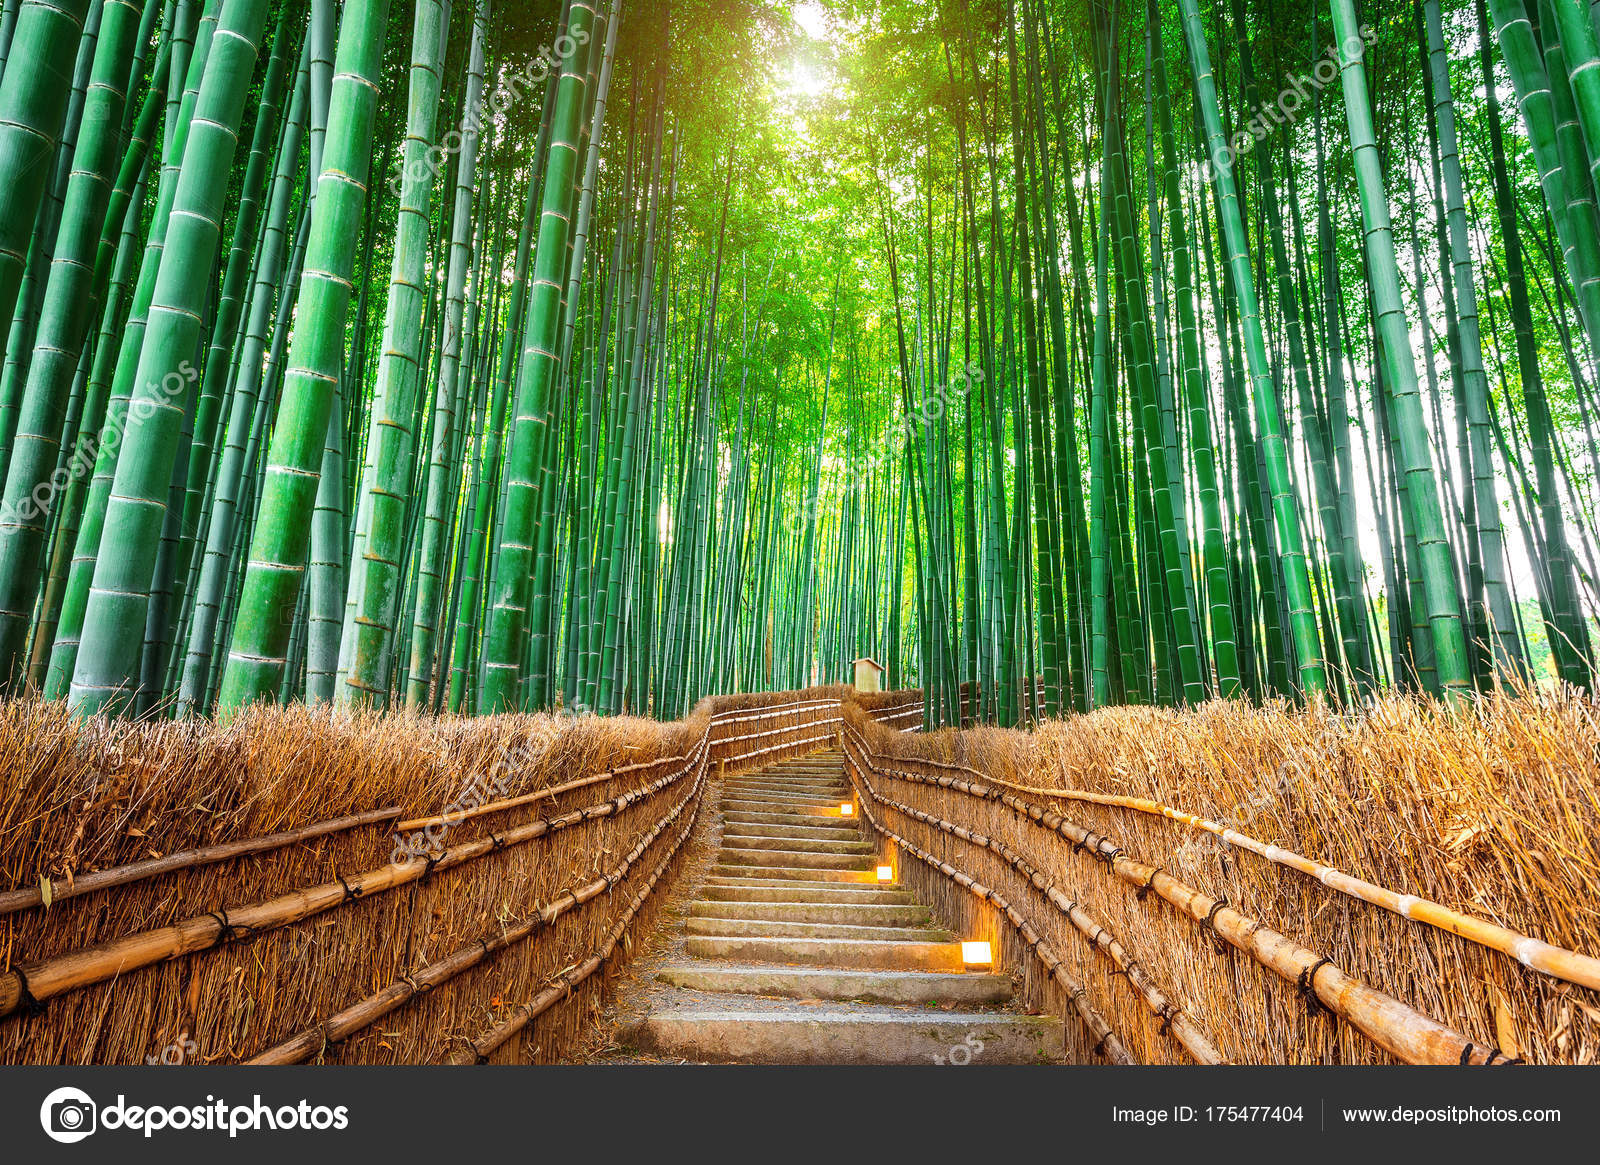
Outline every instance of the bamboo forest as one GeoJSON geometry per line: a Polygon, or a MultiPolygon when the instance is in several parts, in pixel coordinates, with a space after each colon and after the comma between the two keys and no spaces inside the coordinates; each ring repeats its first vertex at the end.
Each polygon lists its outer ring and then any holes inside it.
{"type": "Polygon", "coordinates": [[[148,1063],[194,1044],[207,1063],[780,1062],[1373,1063],[1594,1063],[1600,1033],[1600,1],[1537,0],[0,0],[0,1063],[148,1063]],[[781,998],[838,1003],[810,1026],[781,998]]]}
{"type": "Polygon", "coordinates": [[[930,723],[1019,722],[1116,703],[1369,694],[1385,687],[1454,696],[1504,683],[1589,685],[1593,668],[1595,388],[1600,339],[1600,95],[1583,82],[1600,40],[1581,8],[1561,3],[1276,4],[987,4],[558,6],[301,2],[10,3],[0,35],[4,190],[0,680],[89,712],[194,716],[265,699],[483,712],[556,707],[679,715],[700,696],[838,680],[858,655],[882,660],[890,687],[922,686],[930,723]]]}

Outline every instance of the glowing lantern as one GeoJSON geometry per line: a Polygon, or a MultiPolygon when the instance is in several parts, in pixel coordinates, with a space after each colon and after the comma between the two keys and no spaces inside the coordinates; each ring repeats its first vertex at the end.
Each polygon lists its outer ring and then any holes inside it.
{"type": "Polygon", "coordinates": [[[969,966],[991,966],[993,961],[991,944],[986,941],[963,941],[961,944],[963,964],[969,966]]]}
{"type": "Polygon", "coordinates": [[[886,865],[879,865],[877,868],[877,880],[880,882],[889,882],[893,880],[893,870],[892,866],[886,865]]]}
{"type": "Polygon", "coordinates": [[[854,815],[854,807],[852,802],[841,803],[839,810],[841,817],[850,817],[854,815]]]}

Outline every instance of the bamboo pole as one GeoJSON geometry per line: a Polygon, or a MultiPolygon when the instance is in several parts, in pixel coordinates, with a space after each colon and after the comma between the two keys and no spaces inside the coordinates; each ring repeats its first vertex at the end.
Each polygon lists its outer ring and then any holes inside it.
{"type": "Polygon", "coordinates": [[[61,886],[45,878],[42,886],[0,892],[0,916],[44,903],[44,884],[49,886],[51,903],[110,888],[126,885],[168,872],[193,869],[231,859],[267,852],[300,842],[388,820],[401,814],[401,807],[393,806],[312,824],[296,829],[199,848],[172,852],[162,857],[130,863],[71,879],[61,886]]]}
{"type": "Polygon", "coordinates": [[[573,989],[600,969],[612,955],[633,919],[661,878],[692,829],[692,824],[680,837],[673,850],[656,869],[644,887],[633,897],[623,915],[609,933],[603,948],[578,965],[560,973],[526,1005],[470,1043],[470,1051],[459,1052],[450,1058],[450,1064],[484,1063],[488,1055],[542,1014],[570,996],[573,989]]]}

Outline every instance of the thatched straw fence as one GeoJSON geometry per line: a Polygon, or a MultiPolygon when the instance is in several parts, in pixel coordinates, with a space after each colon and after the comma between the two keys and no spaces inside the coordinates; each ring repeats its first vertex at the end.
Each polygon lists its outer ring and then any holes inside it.
{"type": "Polygon", "coordinates": [[[842,688],[706,699],[681,723],[526,715],[461,720],[259,707],[225,726],[199,720],[138,724],[72,720],[61,705],[19,700],[0,706],[0,1063],[274,1062],[393,1063],[557,1061],[569,1049],[661,897],[650,892],[670,876],[714,773],[752,767],[837,742],[842,688]]]}
{"type": "Polygon", "coordinates": [[[1595,704],[1575,695],[1493,695],[1463,709],[1397,698],[1351,713],[1217,703],[1187,712],[1116,708],[1046,724],[1033,734],[993,729],[905,734],[868,719],[907,702],[906,692],[847,702],[845,749],[865,819],[879,830],[902,879],[968,937],[989,938],[1034,1007],[1080,1018],[1068,1034],[1079,1059],[1168,1063],[1595,1063],[1600,1043],[1600,784],[1595,761],[1600,740],[1595,704]]]}

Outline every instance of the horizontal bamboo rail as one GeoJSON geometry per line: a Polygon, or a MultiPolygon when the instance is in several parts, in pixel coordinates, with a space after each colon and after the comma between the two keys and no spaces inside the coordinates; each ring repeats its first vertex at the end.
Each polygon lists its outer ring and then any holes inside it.
{"type": "MultiPolygon", "coordinates": [[[[497,954],[551,927],[560,917],[615,887],[662,833],[703,791],[705,777],[703,769],[692,790],[641,839],[617,867],[581,887],[563,892],[514,924],[502,926],[336,1013],[244,1062],[248,1065],[281,1065],[301,1063],[318,1055],[330,1045],[340,1043],[416,998],[497,954]]],[[[675,854],[693,825],[692,821],[670,851],[675,854]]]]}
{"type": "MultiPolygon", "coordinates": [[[[161,857],[131,863],[92,873],[60,883],[47,879],[52,903],[94,892],[130,884],[165,873],[193,869],[235,858],[259,854],[300,842],[392,819],[402,812],[401,807],[394,806],[329,820],[286,831],[170,853],[161,857]]],[[[43,885],[0,892],[0,915],[45,904],[43,885]]]]}
{"type": "Polygon", "coordinates": [[[703,737],[690,752],[682,755],[614,767],[598,773],[533,792],[465,809],[400,822],[393,829],[400,834],[435,825],[454,825],[483,816],[500,813],[545,799],[615,779],[631,772],[677,762],[688,762],[682,766],[685,770],[698,762],[697,753],[703,753],[709,745],[703,737]]]}
{"type": "MultiPolygon", "coordinates": [[[[759,739],[785,732],[796,732],[826,724],[842,723],[844,718],[836,716],[822,719],[803,724],[788,726],[751,733],[727,737],[713,743],[717,745],[733,744],[753,739],[759,739]]],[[[741,754],[738,758],[730,757],[720,758],[725,761],[735,759],[747,759],[751,754],[741,754]]],[[[824,740],[833,738],[834,734],[828,734],[814,739],[824,740]]],[[[788,745],[777,746],[788,747],[788,745]]]]}
{"type": "Polygon", "coordinates": [[[1047,972],[1069,998],[1093,1041],[1092,1049],[1115,1065],[1131,1065],[1134,1061],[1109,1024],[1089,1000],[1086,986],[1067,969],[1063,961],[1027,919],[995,889],[988,887],[883,825],[871,811],[866,802],[862,802],[863,813],[872,827],[896,845],[971,892],[995,906],[1044,966],[1047,972]]]}
{"type": "Polygon", "coordinates": [[[886,768],[878,770],[893,778],[952,789],[980,799],[999,800],[1017,814],[1065,838],[1105,864],[1115,876],[1136,891],[1151,891],[1228,943],[1343,1018],[1379,1046],[1405,1062],[1416,1064],[1505,1064],[1514,1062],[1496,1048],[1475,1042],[1344,972],[1338,965],[1235,909],[1224,900],[1214,899],[1160,869],[1131,858],[1109,838],[1089,831],[1055,812],[1027,802],[1010,793],[998,794],[954,777],[934,777],[886,768]]]}
{"type": "MultiPolygon", "coordinates": [[[[1157,985],[1147,969],[1125,949],[1113,932],[1076,901],[1070,898],[1035,865],[1001,841],[882,795],[863,775],[861,781],[872,800],[977,847],[987,849],[1006,862],[1064,915],[1097,953],[1111,961],[1117,968],[1114,974],[1124,974],[1152,1012],[1198,1065],[1222,1065],[1227,1061],[1207,1035],[1198,1028],[1186,1010],[1157,985]]],[[[864,749],[865,767],[877,772],[870,749],[864,749]]],[[[862,762],[850,757],[850,762],[858,776],[862,762]]]]}
{"type": "Polygon", "coordinates": [[[1017,792],[1134,811],[1165,818],[1221,838],[1223,842],[1310,877],[1329,888],[1414,921],[1433,926],[1513,958],[1531,969],[1583,986],[1600,989],[1600,959],[1528,936],[1480,917],[1460,912],[1428,899],[1393,891],[1276,845],[1266,843],[1210,819],[1143,798],[1078,790],[1025,786],[983,774],[966,766],[919,759],[918,763],[970,772],[984,782],[1017,792]]]}
{"type": "Polygon", "coordinates": [[[807,701],[798,701],[784,704],[732,710],[722,713],[713,713],[711,717],[713,726],[770,718],[776,715],[796,714],[801,711],[827,707],[838,708],[841,702],[834,699],[820,699],[807,701]]]}

